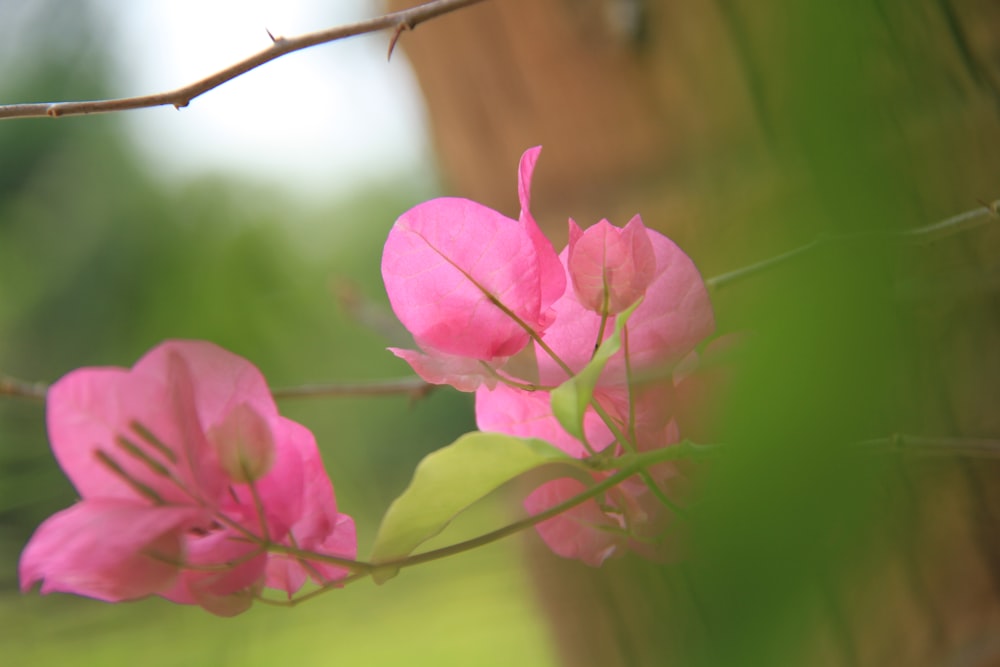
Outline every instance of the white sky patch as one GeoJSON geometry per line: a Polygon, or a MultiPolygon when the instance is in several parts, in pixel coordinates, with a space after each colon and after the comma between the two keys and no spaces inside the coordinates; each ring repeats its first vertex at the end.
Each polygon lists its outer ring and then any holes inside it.
{"type": "MultiPolygon", "coordinates": [[[[168,107],[122,113],[138,149],[168,177],[190,179],[206,173],[224,173],[285,186],[297,194],[321,197],[342,193],[361,183],[431,162],[421,97],[408,65],[399,51],[386,63],[387,34],[357,37],[288,54],[200,96],[181,111],[168,107]]],[[[276,36],[293,36],[375,15],[379,7],[365,0],[98,0],[107,17],[115,23],[113,49],[122,78],[118,94],[131,95],[167,91],[205,77],[269,46],[268,29],[276,36]]]]}

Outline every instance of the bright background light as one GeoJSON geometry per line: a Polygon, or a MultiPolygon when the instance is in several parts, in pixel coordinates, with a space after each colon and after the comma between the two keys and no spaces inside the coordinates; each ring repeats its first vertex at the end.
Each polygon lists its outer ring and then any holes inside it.
{"type": "MultiPolygon", "coordinates": [[[[276,183],[304,196],[325,197],[345,192],[357,184],[414,170],[421,162],[429,162],[429,150],[419,92],[403,55],[398,51],[386,62],[387,34],[361,36],[287,55],[201,96],[180,111],[168,107],[121,114],[138,149],[168,178],[185,180],[219,172],[264,183],[276,183]]],[[[268,30],[276,36],[292,36],[373,16],[383,9],[368,0],[144,0],[140,2],[98,0],[111,25],[120,83],[118,94],[131,95],[165,91],[193,82],[269,46],[268,30]]]]}

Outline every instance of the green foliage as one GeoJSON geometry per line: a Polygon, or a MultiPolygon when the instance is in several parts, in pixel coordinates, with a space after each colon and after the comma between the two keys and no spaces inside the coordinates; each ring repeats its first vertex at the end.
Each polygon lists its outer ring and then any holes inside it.
{"type": "MultiPolygon", "coordinates": [[[[455,516],[505,483],[529,471],[555,463],[579,465],[578,461],[548,443],[535,439],[524,439],[496,433],[475,432],[463,436],[451,444],[427,456],[417,467],[410,485],[391,505],[382,522],[375,541],[371,561],[378,564],[404,557],[426,540],[436,535],[448,525],[455,516]]],[[[399,568],[385,567],[372,574],[377,583],[381,583],[396,575],[399,568]]]]}

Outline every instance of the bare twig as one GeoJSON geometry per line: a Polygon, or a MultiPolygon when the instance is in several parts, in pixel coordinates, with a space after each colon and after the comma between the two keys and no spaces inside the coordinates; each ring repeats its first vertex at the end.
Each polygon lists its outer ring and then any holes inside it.
{"type": "Polygon", "coordinates": [[[284,388],[273,389],[272,394],[276,399],[293,398],[355,396],[380,396],[406,394],[413,400],[425,397],[437,386],[428,383],[416,376],[399,378],[369,382],[347,383],[330,383],[306,385],[284,388]]]}
{"type": "Polygon", "coordinates": [[[33,383],[22,381],[12,377],[0,374],[0,396],[8,396],[26,398],[36,400],[44,400],[46,395],[47,387],[44,383],[33,383]]]}
{"type": "Polygon", "coordinates": [[[895,434],[889,437],[864,441],[858,444],[875,452],[890,452],[918,456],[941,456],[971,458],[1000,458],[1000,440],[985,438],[935,437],[900,434],[895,434]]]}
{"type": "Polygon", "coordinates": [[[483,1],[479,0],[433,0],[411,8],[351,24],[305,34],[295,37],[276,37],[267,31],[272,43],[270,47],[205,78],[175,90],[151,95],[103,100],[69,102],[35,103],[0,105],[0,119],[39,117],[56,117],[103,113],[170,105],[178,109],[186,106],[195,98],[270,61],[292,52],[353,36],[392,29],[394,33],[390,47],[390,54],[401,33],[431,19],[483,1]]]}
{"type": "MultiPolygon", "coordinates": [[[[415,376],[365,382],[327,383],[273,389],[272,394],[276,399],[318,397],[373,396],[408,395],[415,401],[430,394],[436,387],[415,376]]],[[[35,400],[45,400],[48,385],[40,382],[27,382],[8,376],[0,374],[0,396],[20,397],[35,400]]]]}

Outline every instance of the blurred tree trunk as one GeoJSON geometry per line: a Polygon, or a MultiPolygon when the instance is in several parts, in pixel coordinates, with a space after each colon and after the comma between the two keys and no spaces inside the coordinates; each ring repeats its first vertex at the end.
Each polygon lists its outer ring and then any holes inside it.
{"type": "MultiPolygon", "coordinates": [[[[566,665],[741,664],[878,665],[1000,665],[1000,466],[994,458],[895,456],[844,460],[842,443],[897,432],[1000,439],[1000,232],[994,224],[918,247],[880,240],[834,241],[793,262],[720,290],[714,296],[720,331],[750,330],[755,337],[729,407],[719,417],[723,440],[750,453],[705,474],[710,509],[692,513],[693,553],[681,564],[656,565],[628,556],[595,570],[551,557],[534,541],[530,559],[566,665]]],[[[495,0],[422,26],[402,40],[425,92],[441,164],[452,192],[516,214],[515,165],[524,148],[544,144],[532,198],[536,216],[559,247],[568,215],[585,225],[605,217],[621,225],[635,212],[679,243],[710,277],[823,237],[920,227],[1000,196],[1000,3],[984,0],[848,0],[840,3],[632,0],[495,0]]]]}

